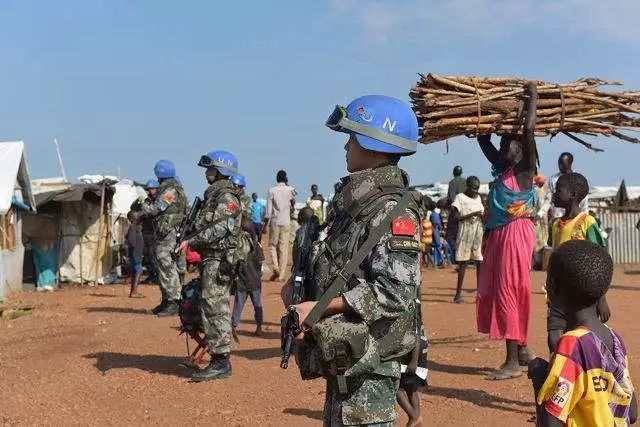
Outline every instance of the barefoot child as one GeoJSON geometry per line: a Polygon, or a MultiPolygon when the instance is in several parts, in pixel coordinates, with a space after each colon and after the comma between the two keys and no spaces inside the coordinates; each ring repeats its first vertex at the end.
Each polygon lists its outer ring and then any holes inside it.
{"type": "Polygon", "coordinates": [[[131,272],[131,285],[129,297],[132,298],[141,298],[145,297],[137,291],[138,284],[143,270],[142,264],[144,247],[144,238],[142,232],[142,228],[139,220],[139,216],[134,211],[130,211],[127,215],[130,225],[126,235],[127,253],[130,262],[131,272]]]}
{"type": "MultiPolygon", "coordinates": [[[[556,188],[553,198],[554,206],[564,209],[564,215],[560,218],[555,219],[552,225],[551,239],[552,247],[555,249],[565,242],[571,240],[588,240],[600,246],[604,246],[604,241],[597,223],[596,219],[581,209],[581,202],[587,196],[589,187],[587,179],[581,174],[570,172],[560,176],[556,184],[556,188]]],[[[558,341],[566,329],[566,323],[563,311],[549,300],[548,305],[547,325],[549,350],[550,354],[554,352],[558,341]]],[[[602,322],[607,322],[610,316],[610,311],[604,294],[598,303],[598,313],[602,322]]]]}
{"type": "Polygon", "coordinates": [[[398,403],[405,412],[409,418],[408,427],[415,427],[422,426],[422,418],[420,414],[420,398],[418,390],[427,385],[426,380],[417,375],[416,371],[420,368],[426,368],[427,362],[427,351],[428,343],[421,313],[420,291],[418,290],[416,302],[416,325],[417,341],[413,351],[405,356],[407,358],[402,362],[407,366],[405,372],[401,375],[399,388],[396,395],[398,403]]]}
{"type": "Polygon", "coordinates": [[[612,329],[601,322],[597,310],[598,302],[608,289],[612,278],[613,266],[612,260],[604,248],[584,240],[572,240],[563,244],[553,252],[550,261],[547,282],[550,300],[555,304],[560,304],[564,309],[568,330],[559,340],[550,365],[544,359],[536,358],[529,364],[529,377],[532,381],[537,402],[537,426],[627,426],[636,422],[637,416],[637,401],[629,373],[627,352],[621,337],[612,329]]]}
{"type": "Polygon", "coordinates": [[[474,176],[469,176],[466,181],[467,186],[465,192],[457,195],[452,203],[450,219],[454,219],[458,223],[458,227],[456,255],[456,260],[459,265],[457,287],[455,296],[453,302],[457,304],[463,303],[461,292],[465,274],[467,267],[471,262],[475,263],[477,278],[480,274],[480,264],[483,258],[481,249],[484,230],[483,221],[484,207],[479,194],[480,182],[478,178],[474,176]]]}

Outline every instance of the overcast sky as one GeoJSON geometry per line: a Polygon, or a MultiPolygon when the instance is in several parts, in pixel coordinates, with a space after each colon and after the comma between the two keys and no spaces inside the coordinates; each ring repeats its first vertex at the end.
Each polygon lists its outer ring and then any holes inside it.
{"type": "MultiPolygon", "coordinates": [[[[5,0],[0,15],[0,95],[0,140],[25,140],[32,176],[39,178],[59,175],[52,138],[58,136],[69,177],[90,173],[117,173],[142,181],[153,177],[153,165],[158,158],[173,159],[190,194],[204,190],[203,170],[195,165],[201,154],[214,149],[228,149],[238,156],[241,170],[247,177],[249,189],[264,195],[279,168],[285,169],[303,197],[312,182],[319,183],[322,193],[331,193],[331,184],[344,174],[344,135],[332,133],[323,124],[336,103],[344,105],[361,94],[386,94],[406,100],[419,71],[443,74],[512,75],[561,82],[588,76],[625,81],[627,89],[640,88],[639,0],[530,0],[368,1],[362,0],[253,2],[88,0],[47,1],[5,0]]],[[[557,154],[568,149],[576,155],[576,169],[586,174],[592,185],[613,185],[625,177],[628,184],[640,184],[639,147],[605,138],[589,138],[607,152],[595,154],[559,136],[550,143],[541,140],[542,169],[545,174],[555,173],[557,154]]],[[[401,163],[416,184],[449,179],[454,164],[463,164],[466,173],[489,179],[489,169],[474,141],[463,138],[451,141],[448,155],[442,142],[427,146],[401,163]]]]}

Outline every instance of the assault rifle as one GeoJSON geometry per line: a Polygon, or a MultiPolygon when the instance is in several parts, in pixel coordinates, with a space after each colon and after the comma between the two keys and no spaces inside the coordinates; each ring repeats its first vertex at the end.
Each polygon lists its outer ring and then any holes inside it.
{"type": "Polygon", "coordinates": [[[292,304],[287,310],[287,314],[281,318],[281,345],[282,351],[281,368],[287,369],[289,361],[293,339],[303,331],[298,314],[293,306],[304,301],[315,300],[318,298],[318,290],[314,289],[309,277],[310,258],[314,242],[317,240],[320,232],[320,225],[317,217],[313,214],[305,226],[299,249],[299,253],[293,271],[293,283],[292,304]]]}
{"type": "Polygon", "coordinates": [[[203,200],[199,197],[195,197],[194,201],[189,210],[183,219],[178,230],[176,241],[176,250],[191,230],[194,224],[194,222],[203,205],[203,200]]]}

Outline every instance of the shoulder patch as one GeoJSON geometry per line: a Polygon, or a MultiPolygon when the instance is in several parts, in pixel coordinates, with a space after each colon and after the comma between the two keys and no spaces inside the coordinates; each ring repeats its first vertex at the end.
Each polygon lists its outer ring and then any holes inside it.
{"type": "Polygon", "coordinates": [[[392,222],[392,234],[395,236],[409,236],[413,237],[416,233],[417,227],[417,222],[410,218],[395,217],[392,222]]]}
{"type": "Polygon", "coordinates": [[[170,204],[174,202],[175,200],[175,196],[171,193],[167,193],[164,195],[162,200],[168,204],[170,204]]]}
{"type": "Polygon", "coordinates": [[[391,237],[388,242],[390,250],[394,251],[411,252],[420,252],[420,243],[414,239],[409,237],[391,237]]]}
{"type": "Polygon", "coordinates": [[[230,202],[227,202],[226,206],[229,211],[233,212],[239,207],[232,201],[228,201],[230,202]]]}

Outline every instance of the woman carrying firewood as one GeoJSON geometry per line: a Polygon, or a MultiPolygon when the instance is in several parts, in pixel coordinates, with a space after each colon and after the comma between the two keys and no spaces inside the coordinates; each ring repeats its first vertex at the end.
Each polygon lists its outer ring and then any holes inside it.
{"type": "Polygon", "coordinates": [[[533,247],[535,243],[535,231],[532,219],[535,213],[536,197],[533,180],[537,170],[537,153],[534,134],[536,120],[537,86],[529,83],[526,87],[527,100],[525,121],[522,135],[506,135],[501,138],[499,151],[492,143],[490,135],[479,135],[478,141],[484,154],[492,165],[493,173],[496,178],[489,195],[489,211],[486,226],[487,234],[483,261],[479,277],[477,301],[477,326],[479,332],[489,334],[491,339],[506,340],[506,360],[500,368],[486,377],[491,380],[516,378],[522,375],[521,366],[527,366],[530,356],[527,346],[530,311],[530,273],[533,247]]]}

